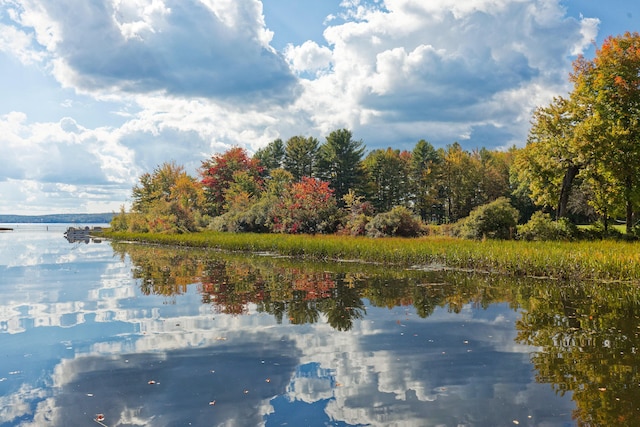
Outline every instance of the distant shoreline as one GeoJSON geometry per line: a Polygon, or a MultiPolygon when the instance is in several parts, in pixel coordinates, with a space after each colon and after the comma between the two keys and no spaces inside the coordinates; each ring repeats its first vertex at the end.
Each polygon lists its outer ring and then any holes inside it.
{"type": "Polygon", "coordinates": [[[36,224],[76,223],[80,223],[84,224],[89,223],[98,223],[105,224],[110,223],[115,213],[99,213],[97,214],[59,214],[37,215],[22,215],[0,214],[0,223],[11,224],[17,223],[36,224]]]}

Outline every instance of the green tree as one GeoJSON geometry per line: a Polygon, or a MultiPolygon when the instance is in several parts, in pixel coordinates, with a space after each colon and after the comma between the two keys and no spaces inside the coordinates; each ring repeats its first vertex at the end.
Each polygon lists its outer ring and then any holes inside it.
{"type": "Polygon", "coordinates": [[[320,146],[319,153],[319,177],[325,181],[329,182],[330,186],[334,191],[335,198],[342,203],[342,198],[351,188],[357,193],[361,193],[361,187],[363,183],[364,173],[362,166],[362,158],[365,148],[362,141],[354,141],[352,138],[352,132],[346,129],[332,131],[326,138],[326,142],[320,146]]]}
{"type": "Polygon", "coordinates": [[[621,36],[607,38],[591,60],[581,57],[574,62],[574,71],[570,78],[574,84],[574,99],[586,113],[579,130],[584,139],[583,151],[591,159],[598,159],[602,167],[611,174],[611,178],[620,183],[625,201],[625,217],[627,234],[632,232],[634,212],[640,199],[639,183],[640,179],[640,34],[628,32],[621,36]]]}
{"type": "Polygon", "coordinates": [[[537,205],[550,207],[555,209],[557,218],[566,217],[570,193],[574,180],[584,165],[580,155],[576,132],[576,127],[579,122],[575,107],[570,100],[557,96],[548,107],[538,108],[534,113],[526,147],[518,153],[514,162],[514,166],[520,185],[520,191],[526,192],[537,205]]]}
{"type": "Polygon", "coordinates": [[[428,142],[424,140],[420,140],[413,149],[411,157],[410,168],[410,172],[411,194],[413,198],[414,208],[417,214],[425,221],[433,220],[442,221],[444,216],[444,207],[442,202],[440,193],[442,168],[443,160],[439,152],[428,142]]]}
{"type": "Polygon", "coordinates": [[[510,178],[510,169],[513,162],[514,150],[502,151],[495,151],[489,150],[483,147],[478,151],[479,169],[479,177],[477,194],[476,199],[478,204],[484,204],[495,200],[501,197],[509,197],[511,193],[510,178]]]}
{"type": "MultiPolygon", "coordinates": [[[[167,162],[156,168],[152,173],[144,173],[139,179],[139,183],[132,188],[132,212],[137,215],[137,220],[143,220],[147,224],[141,228],[160,232],[177,231],[194,231],[197,227],[197,218],[200,214],[204,201],[204,195],[200,186],[197,181],[185,172],[183,167],[178,165],[174,162],[167,162]]],[[[128,225],[140,227],[135,220],[128,225]]]]}
{"type": "Polygon", "coordinates": [[[265,173],[269,174],[271,170],[284,167],[285,150],[283,141],[278,138],[271,142],[265,147],[257,150],[252,159],[258,160],[261,166],[265,168],[265,173]]]}
{"type": "Polygon", "coordinates": [[[385,150],[380,149],[371,151],[363,161],[363,166],[367,182],[367,190],[368,198],[377,212],[385,212],[390,210],[395,206],[406,206],[409,202],[409,171],[411,154],[405,151],[395,150],[390,147],[385,150]]]}
{"type": "Polygon", "coordinates": [[[443,156],[442,180],[447,220],[453,222],[458,220],[467,216],[475,205],[476,197],[477,184],[479,180],[478,173],[478,163],[468,151],[463,150],[460,144],[456,143],[447,146],[443,156]]]}
{"type": "Polygon", "coordinates": [[[298,181],[303,177],[314,177],[316,173],[318,158],[319,141],[313,137],[294,136],[287,140],[285,149],[284,168],[293,175],[294,180],[298,181]]]}

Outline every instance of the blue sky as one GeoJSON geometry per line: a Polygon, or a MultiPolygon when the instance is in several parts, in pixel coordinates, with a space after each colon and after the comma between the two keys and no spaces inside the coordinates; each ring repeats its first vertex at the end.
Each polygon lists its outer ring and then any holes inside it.
{"type": "Polygon", "coordinates": [[[334,129],[347,128],[370,149],[390,147],[410,150],[422,138],[440,148],[457,141],[468,149],[483,147],[494,149],[524,145],[532,110],[567,92],[571,62],[580,54],[593,55],[593,43],[600,44],[605,36],[640,30],[640,5],[637,1],[551,0],[105,0],[90,2],[84,0],[0,0],[0,213],[33,214],[68,212],[111,212],[126,203],[139,176],[166,161],[175,161],[195,175],[200,162],[235,145],[253,152],[278,137],[284,140],[296,135],[315,136],[321,141],[334,129]]]}

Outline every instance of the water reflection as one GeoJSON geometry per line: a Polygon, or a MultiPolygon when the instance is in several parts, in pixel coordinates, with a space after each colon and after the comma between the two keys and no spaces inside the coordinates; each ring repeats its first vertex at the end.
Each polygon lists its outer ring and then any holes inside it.
{"type": "Polygon", "coordinates": [[[574,415],[581,425],[599,425],[634,426],[640,425],[640,377],[638,355],[640,343],[640,292],[636,285],[591,283],[538,289],[525,304],[527,310],[517,324],[519,342],[542,347],[531,357],[537,372],[537,381],[551,383],[558,394],[572,393],[577,406],[574,415]]]}
{"type": "Polygon", "coordinates": [[[25,233],[16,240],[0,235],[0,342],[3,358],[0,368],[0,426],[29,425],[93,425],[96,414],[103,414],[107,426],[246,425],[500,426],[638,425],[637,330],[638,291],[633,285],[566,285],[454,273],[396,270],[373,265],[339,264],[303,264],[292,260],[258,256],[246,257],[217,253],[122,244],[70,245],[58,236],[25,233]]]}

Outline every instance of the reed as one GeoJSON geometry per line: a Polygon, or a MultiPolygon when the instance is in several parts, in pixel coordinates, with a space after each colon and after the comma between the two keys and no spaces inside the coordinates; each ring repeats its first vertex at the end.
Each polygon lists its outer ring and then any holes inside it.
{"type": "Polygon", "coordinates": [[[401,238],[374,238],[328,235],[304,235],[201,232],[188,234],[164,234],[111,232],[107,229],[103,236],[115,240],[124,240],[176,246],[210,248],[231,251],[254,252],[268,252],[280,255],[317,260],[343,260],[387,264],[418,268],[439,265],[448,268],[492,272],[517,276],[533,276],[560,279],[618,281],[640,281],[640,244],[635,242],[602,241],[556,242],[501,241],[497,240],[475,241],[445,237],[401,238]]]}

